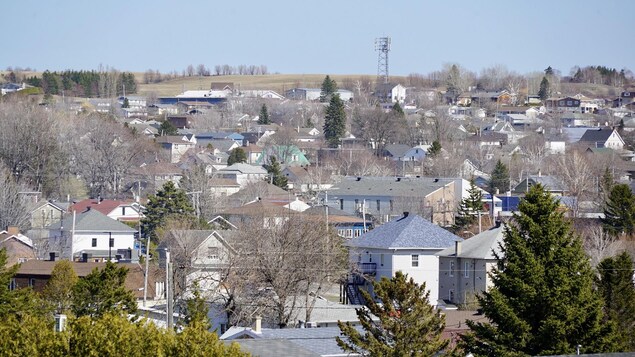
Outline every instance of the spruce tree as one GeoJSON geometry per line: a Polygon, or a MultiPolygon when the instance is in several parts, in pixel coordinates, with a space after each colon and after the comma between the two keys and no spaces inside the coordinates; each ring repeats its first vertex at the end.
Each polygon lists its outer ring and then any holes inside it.
{"type": "Polygon", "coordinates": [[[269,117],[268,110],[265,104],[263,103],[260,110],[259,117],[257,123],[261,125],[267,125],[271,124],[271,121],[269,117]]]}
{"type": "Polygon", "coordinates": [[[468,228],[475,223],[476,223],[479,218],[478,213],[483,211],[483,195],[481,189],[476,186],[474,179],[470,180],[470,187],[468,190],[468,197],[461,200],[458,211],[458,215],[455,219],[454,231],[458,233],[468,228]]]}
{"type": "Polygon", "coordinates": [[[148,197],[148,201],[145,207],[144,216],[142,220],[142,226],[144,235],[151,234],[154,241],[158,238],[156,235],[156,230],[169,216],[193,216],[194,210],[184,190],[177,188],[172,181],[168,181],[163,186],[156,194],[148,197]]]}
{"type": "Polygon", "coordinates": [[[437,156],[441,151],[442,147],[439,141],[435,140],[432,144],[428,149],[427,151],[427,155],[432,158],[437,156]]]}
{"type": "Polygon", "coordinates": [[[245,152],[242,148],[238,147],[234,149],[230,152],[230,153],[227,164],[232,165],[236,163],[245,163],[247,160],[247,156],[245,152]]]}
{"type": "Polygon", "coordinates": [[[499,193],[505,192],[509,190],[510,182],[509,172],[507,166],[498,160],[491,174],[490,179],[489,186],[492,194],[496,194],[497,189],[499,193]]]}
{"type": "Polygon", "coordinates": [[[559,203],[539,184],[532,187],[519,205],[519,213],[514,215],[513,223],[506,228],[497,265],[490,274],[493,284],[492,288],[477,298],[488,322],[466,321],[471,331],[462,337],[462,347],[475,355],[488,356],[553,355],[575,353],[578,344],[582,353],[612,352],[617,348],[614,326],[603,324],[602,298],[593,285],[594,279],[588,256],[584,253],[580,239],[575,236],[570,224],[559,209],[559,203]]]}
{"type": "Polygon", "coordinates": [[[55,265],[51,273],[51,276],[47,283],[42,295],[44,299],[51,303],[55,308],[58,313],[66,313],[71,310],[73,288],[77,282],[78,278],[74,270],[71,262],[67,260],[60,260],[55,265]]]}
{"type": "Polygon", "coordinates": [[[78,280],[73,289],[73,300],[72,309],[74,314],[78,317],[83,316],[100,317],[107,313],[113,312],[120,314],[136,314],[137,306],[136,300],[132,291],[125,287],[125,282],[128,271],[127,268],[108,261],[103,269],[95,268],[92,272],[82,279],[78,280]]]}
{"type": "Polygon", "coordinates": [[[344,351],[365,356],[436,356],[446,350],[450,340],[443,339],[441,335],[445,327],[445,317],[428,302],[429,294],[424,283],[420,285],[399,270],[391,280],[383,276],[380,282],[373,282],[373,288],[376,298],[371,297],[368,292],[360,290],[366,302],[366,308],[356,309],[357,316],[365,333],[361,333],[349,322],[345,323],[338,321],[342,336],[336,338],[337,343],[344,351]],[[374,322],[372,314],[378,318],[380,322],[374,322]]]}
{"type": "Polygon", "coordinates": [[[159,136],[164,136],[177,135],[178,133],[178,128],[168,120],[166,118],[161,124],[158,130],[159,134],[159,136]]]}
{"type": "Polygon", "coordinates": [[[635,231],[635,197],[627,184],[617,184],[612,187],[604,210],[604,218],[601,219],[604,230],[615,236],[622,234],[633,234],[635,231]]]}
{"type": "Polygon", "coordinates": [[[327,75],[323,81],[321,88],[320,98],[320,102],[325,102],[330,101],[332,96],[336,93],[337,93],[337,85],[335,81],[331,79],[329,75],[327,75]]]}
{"type": "Polygon", "coordinates": [[[550,93],[550,85],[548,80],[545,76],[541,81],[538,93],[539,98],[543,101],[544,101],[549,97],[550,93]]]}
{"type": "Polygon", "coordinates": [[[326,109],[325,120],[323,128],[325,138],[330,148],[336,148],[338,145],[341,137],[345,136],[346,126],[346,114],[344,108],[344,104],[337,93],[331,97],[329,105],[326,109]]]}
{"type": "Polygon", "coordinates": [[[609,321],[615,323],[621,333],[619,335],[621,346],[619,351],[626,351],[635,352],[635,286],[633,282],[634,271],[632,258],[628,253],[624,252],[616,257],[610,257],[603,260],[597,267],[599,275],[596,283],[605,303],[605,312],[609,321]]]}
{"type": "Polygon", "coordinates": [[[399,117],[404,117],[405,115],[405,114],[401,106],[400,106],[399,102],[397,102],[392,106],[391,111],[399,117]]]}
{"type": "Polygon", "coordinates": [[[278,161],[275,156],[270,156],[269,159],[270,163],[264,166],[268,173],[270,182],[274,185],[287,190],[288,179],[282,174],[280,165],[278,161]]]}

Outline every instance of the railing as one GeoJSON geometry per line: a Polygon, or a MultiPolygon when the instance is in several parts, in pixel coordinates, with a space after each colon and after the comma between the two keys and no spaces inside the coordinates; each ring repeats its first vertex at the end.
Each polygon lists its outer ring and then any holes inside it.
{"type": "Polygon", "coordinates": [[[375,276],[376,274],[376,263],[358,263],[358,272],[364,275],[368,275],[375,276]]]}

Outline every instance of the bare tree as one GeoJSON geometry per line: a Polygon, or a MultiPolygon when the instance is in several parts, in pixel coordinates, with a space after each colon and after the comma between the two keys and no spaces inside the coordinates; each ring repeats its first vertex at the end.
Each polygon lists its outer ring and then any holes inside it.
{"type": "Polygon", "coordinates": [[[405,119],[401,116],[393,112],[386,112],[379,108],[367,109],[363,109],[356,107],[352,115],[352,131],[355,136],[365,139],[368,142],[373,143],[375,150],[375,154],[378,156],[384,151],[385,145],[397,142],[401,138],[405,132],[407,127],[405,119]]]}
{"type": "Polygon", "coordinates": [[[191,64],[187,66],[186,71],[187,76],[193,76],[195,73],[195,69],[193,65],[191,64]]]}
{"type": "Polygon", "coordinates": [[[605,258],[614,256],[620,253],[624,248],[623,242],[606,232],[604,230],[600,224],[591,224],[582,228],[580,233],[583,239],[583,245],[586,252],[591,259],[591,263],[594,268],[596,266],[605,258]]]}
{"type": "Polygon", "coordinates": [[[23,230],[29,229],[29,224],[30,214],[25,196],[21,195],[21,192],[29,191],[27,187],[16,182],[10,170],[0,163],[0,230],[10,226],[16,226],[23,230]]]}
{"type": "Polygon", "coordinates": [[[572,210],[573,217],[579,217],[579,211],[580,201],[584,198],[589,197],[594,187],[594,178],[588,164],[585,156],[575,150],[565,155],[560,155],[554,158],[554,176],[560,180],[565,186],[569,196],[574,198],[572,210]]]}

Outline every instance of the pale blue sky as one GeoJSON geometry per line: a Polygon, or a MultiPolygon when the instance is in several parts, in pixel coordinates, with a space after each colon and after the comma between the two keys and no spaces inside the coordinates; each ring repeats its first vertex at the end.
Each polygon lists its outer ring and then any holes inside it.
{"type": "Polygon", "coordinates": [[[635,47],[632,42],[635,25],[630,2],[609,0],[597,1],[586,0],[480,1],[406,0],[402,1],[350,0],[296,1],[208,0],[192,1],[142,0],[114,1],[13,0],[2,3],[0,69],[10,66],[32,67],[38,70],[95,69],[101,64],[122,70],[143,71],[150,68],[162,71],[182,70],[189,64],[203,63],[212,69],[217,64],[266,64],[270,72],[290,73],[373,74],[377,73],[377,54],[374,50],[374,38],[384,36],[391,36],[390,74],[405,75],[413,72],[426,73],[440,69],[444,63],[458,63],[474,72],[496,64],[505,64],[509,69],[524,73],[542,70],[550,65],[568,75],[571,66],[600,65],[635,70],[635,47]]]}

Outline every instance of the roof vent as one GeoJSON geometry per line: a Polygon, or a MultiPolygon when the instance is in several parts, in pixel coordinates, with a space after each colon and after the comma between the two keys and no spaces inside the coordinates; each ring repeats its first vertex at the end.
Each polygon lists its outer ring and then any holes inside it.
{"type": "Polygon", "coordinates": [[[361,177],[357,177],[356,180],[357,181],[361,181],[362,178],[361,177]]]}
{"type": "Polygon", "coordinates": [[[401,177],[397,177],[396,181],[399,182],[401,181],[401,177]]]}
{"type": "Polygon", "coordinates": [[[409,216],[409,212],[407,211],[403,212],[404,219],[405,218],[409,216]]]}
{"type": "Polygon", "coordinates": [[[439,182],[439,180],[440,179],[436,178],[434,180],[435,183],[439,182]]]}

